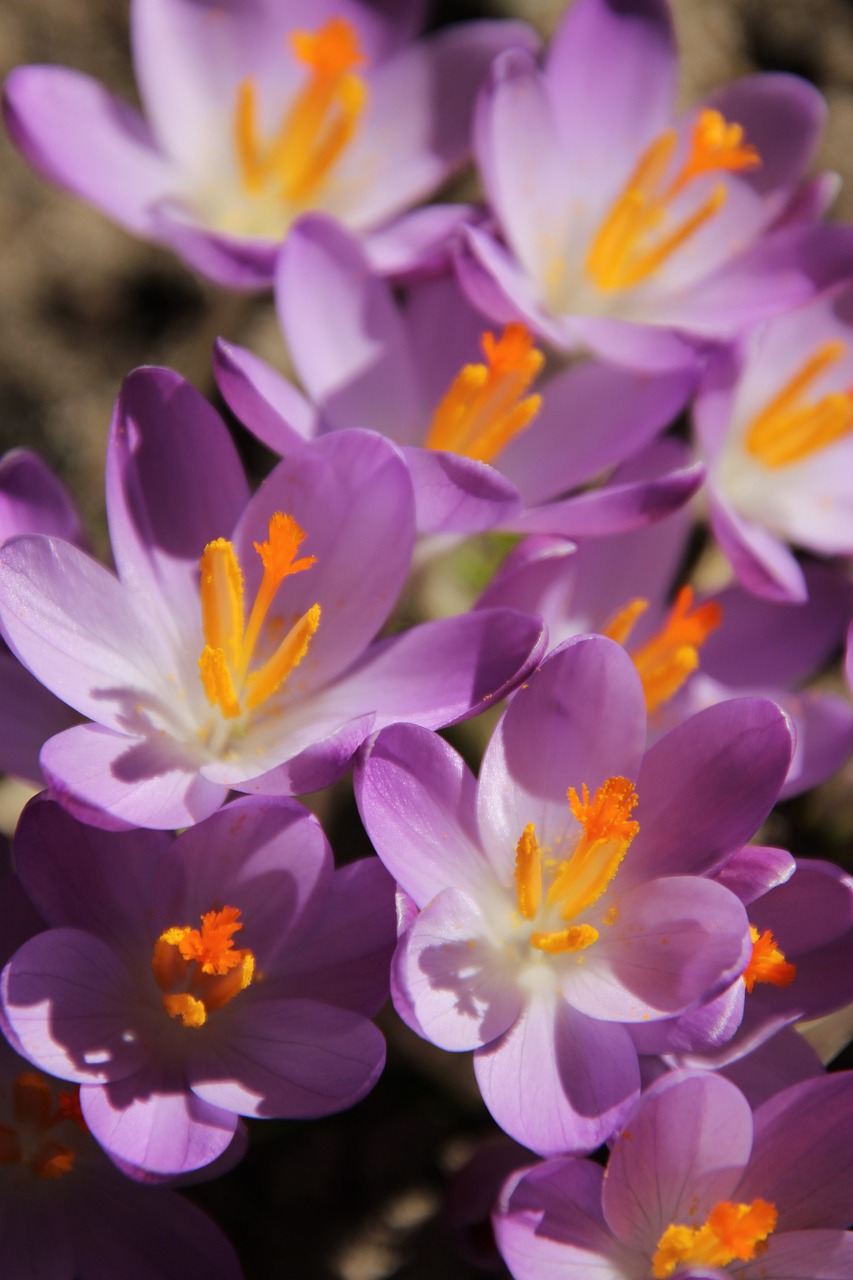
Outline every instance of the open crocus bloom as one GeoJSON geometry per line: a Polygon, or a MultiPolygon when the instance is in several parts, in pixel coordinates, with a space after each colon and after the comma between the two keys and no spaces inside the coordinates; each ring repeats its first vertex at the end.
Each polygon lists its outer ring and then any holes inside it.
{"type": "Polygon", "coordinates": [[[785,212],[813,152],[826,109],[820,96],[808,83],[786,75],[756,76],[734,83],[678,121],[674,114],[676,55],[666,0],[577,0],[555,35],[543,72],[530,54],[513,49],[496,60],[478,109],[475,148],[485,186],[503,236],[502,244],[480,229],[471,229],[460,265],[464,285],[477,305],[496,318],[521,317],[559,347],[584,346],[639,367],[664,368],[684,359],[686,341],[727,338],[761,318],[812,295],[812,275],[832,279],[833,263],[850,265],[850,238],[844,231],[794,224],[772,229],[785,212]]]}
{"type": "Polygon", "coordinates": [[[471,104],[490,59],[507,46],[536,47],[535,34],[521,22],[471,22],[411,43],[423,13],[421,2],[363,4],[355,0],[283,0],[223,5],[204,0],[134,0],[131,12],[134,61],[145,118],[86,77],[63,68],[33,66],[16,69],[6,85],[5,111],[11,135],[27,159],[50,179],[91,201],[135,234],[169,244],[198,270],[228,287],[251,287],[270,283],[276,250],[294,217],[311,208],[325,208],[363,233],[379,227],[435,190],[468,153],[471,104]]]}
{"type": "Polygon", "coordinates": [[[846,1280],[853,1272],[853,1235],[844,1229],[850,1222],[852,1189],[849,1153],[853,1134],[853,1076],[850,1072],[804,1081],[780,1092],[754,1111],[735,1085],[719,1076],[676,1072],[657,1081],[643,1097],[612,1149],[606,1170],[588,1160],[551,1160],[513,1176],[504,1188],[494,1220],[497,1242],[515,1280],[542,1280],[542,1276],[576,1280],[744,1280],[846,1280]]]}
{"type": "Polygon", "coordinates": [[[54,736],[42,750],[41,765],[64,804],[100,824],[179,828],[199,820],[221,805],[229,789],[293,795],[326,785],[343,772],[356,748],[371,729],[400,718],[435,727],[466,716],[503,692],[535,662],[542,643],[540,622],[510,611],[448,619],[370,644],[392,609],[408,572],[414,537],[413,500],[409,473],[394,446],[371,432],[338,433],[318,441],[276,469],[252,499],[226,427],[202,397],[171,371],[148,369],[129,375],[119,398],[107,451],[108,512],[118,579],[68,542],[39,536],[15,538],[0,551],[4,631],[15,652],[43,684],[93,722],[54,736]]]}
{"type": "Polygon", "coordinates": [[[398,725],[379,734],[356,778],[360,811],[377,851],[412,904],[392,968],[392,994],[399,1013],[420,1035],[449,1050],[474,1049],[476,1074],[485,1102],[500,1125],[514,1138],[540,1153],[593,1149],[622,1123],[639,1090],[637,1054],[628,1028],[641,1025],[653,1040],[655,1026],[721,992],[745,969],[751,950],[746,914],[737,897],[705,877],[748,840],[778,794],[790,758],[791,735],[783,714],[769,702],[747,698],[709,709],[685,722],[645,752],[646,715],[640,678],[623,648],[603,637],[585,636],[558,648],[514,695],[485,753],[478,784],[454,752],[436,736],[412,726],[398,725]]]}
{"type": "Polygon", "coordinates": [[[808,586],[788,544],[805,547],[823,555],[850,554],[853,544],[853,290],[842,288],[805,306],[767,322],[737,348],[720,353],[710,362],[695,402],[695,420],[700,450],[708,465],[712,528],[743,586],[759,595],[783,601],[802,601],[808,586]]]}
{"type": "Polygon", "coordinates": [[[219,342],[214,362],[220,387],[234,412],[278,452],[287,456],[307,436],[367,425],[401,445],[414,482],[418,531],[464,533],[496,527],[521,531],[540,530],[571,537],[637,527],[684,503],[701,480],[701,471],[687,464],[621,487],[607,484],[576,494],[664,429],[684,405],[695,383],[692,367],[656,377],[592,361],[540,378],[545,359],[526,326],[517,321],[493,330],[467,303],[454,278],[445,276],[415,285],[399,303],[387,281],[373,273],[363,248],[344,228],[315,214],[299,220],[282,251],[276,277],[276,302],[287,346],[310,401],[250,352],[219,342]]]}
{"type": "MultiPolygon", "coordinates": [[[[544,617],[553,647],[572,635],[597,631],[621,642],[630,654],[642,678],[652,738],[698,710],[736,696],[754,695],[772,698],[787,712],[796,730],[796,747],[783,793],[786,798],[817,785],[837,770],[853,751],[853,712],[847,699],[806,684],[839,647],[851,609],[851,588],[842,571],[813,563],[803,569],[810,599],[799,606],[762,600],[735,585],[702,600],[686,585],[672,591],[686,554],[692,526],[690,512],[683,510],[629,535],[584,540],[574,549],[553,538],[530,538],[514,549],[480,599],[480,607],[507,606],[544,617]]],[[[666,440],[614,473],[616,485],[677,466],[682,445],[666,440]]]]}
{"type": "Polygon", "coordinates": [[[24,886],[50,927],[21,945],[4,971],[4,1016],[17,1046],[39,1067],[81,1086],[81,1110],[92,1133],[117,1161],[163,1176],[207,1166],[229,1146],[241,1115],[307,1117],[330,1114],[353,1104],[373,1086],[384,1064],[384,1041],[369,1019],[385,1001],[394,931],[393,885],[373,858],[335,872],[331,852],[317,820],[293,800],[243,797],[177,837],[152,831],[107,832],[79,823],[52,801],[36,799],[25,812],[17,832],[16,859],[24,886]]]}

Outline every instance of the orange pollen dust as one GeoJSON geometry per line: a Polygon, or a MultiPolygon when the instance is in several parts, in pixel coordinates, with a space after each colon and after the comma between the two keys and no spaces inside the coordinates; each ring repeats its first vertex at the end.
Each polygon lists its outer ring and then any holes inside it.
{"type": "Polygon", "coordinates": [[[751,957],[743,976],[746,992],[751,993],[756,984],[766,983],[781,988],[789,986],[796,976],[796,965],[788,962],[778,945],[772,931],[766,930],[760,934],[755,926],[750,926],[750,933],[753,945],[751,957]]]}
{"type": "Polygon", "coordinates": [[[249,669],[271,605],[284,578],[311,568],[316,557],[295,558],[306,535],[292,517],[278,512],[269,519],[269,541],[253,544],[262,561],[264,574],[248,619],[244,626],[243,575],[232,544],[221,538],[207,544],[200,562],[202,620],[205,645],[199,660],[200,676],[207,699],[228,720],[256,710],[271,697],[303,659],[320,621],[321,609],[316,603],[295,621],[270,656],[254,670],[249,669]]]}
{"type": "MultiPolygon", "coordinates": [[[[717,602],[708,601],[694,608],[692,588],[684,586],[680,590],[663,624],[651,638],[635,650],[629,652],[642,681],[648,712],[652,713],[674,696],[699,664],[699,653],[709,635],[721,625],[723,618],[722,608],[717,602]]],[[[603,634],[625,646],[637,620],[648,609],[648,601],[638,597],[618,611],[603,629],[603,634]]]]}
{"type": "Polygon", "coordinates": [[[766,1241],[777,1225],[777,1213],[774,1205],[763,1200],[757,1199],[748,1204],[721,1201],[715,1206],[702,1226],[695,1228],[675,1223],[670,1224],[662,1234],[652,1260],[654,1280],[665,1280],[686,1264],[723,1268],[733,1261],[750,1261],[766,1249],[766,1241]]]}
{"type": "Polygon", "coordinates": [[[292,53],[306,68],[307,78],[289,106],[271,140],[260,137],[257,85],[253,77],[246,77],[239,85],[234,115],[235,148],[242,187],[251,196],[270,190],[283,201],[304,206],[312,199],[355,136],[368,100],[365,80],[354,72],[367,63],[354,28],[345,18],[333,17],[315,32],[295,31],[289,36],[292,53]]]}
{"type": "Polygon", "coordinates": [[[586,784],[582,788],[582,799],[572,787],[567,793],[573,815],[583,830],[570,857],[554,866],[546,892],[544,881],[547,863],[532,822],[524,829],[516,849],[515,878],[518,913],[526,921],[535,921],[544,907],[545,918],[556,911],[562,927],[533,930],[529,940],[531,946],[548,954],[560,954],[581,951],[594,943],[599,935],[597,928],[585,922],[575,923],[577,917],[595,903],[607,889],[640,826],[629,817],[638,800],[632,783],[621,777],[611,777],[600,786],[591,801],[586,784]]]}
{"type": "Polygon", "coordinates": [[[56,1140],[53,1131],[69,1121],[83,1132],[88,1132],[79,1104],[79,1089],[61,1091],[56,1106],[51,1083],[36,1071],[25,1071],[16,1076],[12,1090],[13,1125],[0,1125],[0,1165],[25,1164],[38,1179],[56,1180],[73,1171],[76,1155],[72,1146],[56,1140]]]}
{"type": "Polygon", "coordinates": [[[541,407],[541,396],[525,394],[544,364],[544,356],[533,344],[533,337],[522,323],[512,322],[506,325],[500,337],[488,331],[482,335],[481,345],[487,363],[464,365],[451,384],[435,411],[425,441],[427,448],[452,452],[483,462],[491,462],[533,419],[541,407]]]}
{"type": "Polygon", "coordinates": [[[694,122],[680,167],[672,174],[673,165],[679,146],[679,131],[672,127],[664,131],[646,148],[624,188],[611,207],[592,242],[586,261],[586,271],[600,291],[613,292],[632,288],[647,280],[715,215],[727,199],[727,184],[719,181],[705,198],[677,222],[672,217],[672,205],[698,179],[715,173],[748,171],[760,164],[759,153],[744,140],[742,126],[726,121],[719,111],[704,108],[694,122]]]}
{"type": "Polygon", "coordinates": [[[152,971],[162,993],[162,1004],[171,1017],[180,1019],[185,1027],[199,1028],[204,1025],[210,1012],[222,1007],[250,985],[255,975],[255,959],[251,950],[234,948],[233,935],[243,927],[239,909],[226,906],[201,915],[201,930],[186,926],[173,926],[163,932],[156,942],[152,958],[152,971]]]}
{"type": "Polygon", "coordinates": [[[847,344],[838,339],[828,341],[817,348],[782,389],[753,419],[744,436],[744,448],[751,457],[769,469],[780,469],[805,460],[853,433],[853,388],[831,391],[814,398],[807,398],[815,382],[847,353],[847,344]]]}

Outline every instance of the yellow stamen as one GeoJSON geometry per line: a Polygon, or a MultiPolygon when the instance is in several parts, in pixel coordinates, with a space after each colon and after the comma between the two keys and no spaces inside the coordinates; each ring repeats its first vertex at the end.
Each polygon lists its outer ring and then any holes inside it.
{"type": "Polygon", "coordinates": [[[549,954],[571,953],[585,949],[594,943],[599,937],[599,931],[589,924],[571,925],[564,930],[549,932],[534,932],[529,939],[531,945],[549,954]]]}
{"type": "MultiPolygon", "coordinates": [[[[683,586],[679,592],[668,615],[660,629],[631,655],[642,681],[648,712],[653,712],[675,695],[690,675],[699,665],[699,652],[710,634],[720,626],[723,617],[722,608],[717,602],[709,601],[693,609],[693,592],[689,586],[683,586]]],[[[636,620],[647,607],[648,601],[639,599],[632,601],[616,614],[604,630],[604,634],[625,644],[636,620]]]]}
{"type": "Polygon", "coordinates": [[[661,1236],[652,1260],[654,1280],[665,1280],[686,1264],[723,1268],[733,1261],[749,1261],[762,1251],[765,1242],[776,1226],[777,1213],[774,1205],[760,1199],[747,1204],[721,1201],[714,1208],[703,1226],[696,1228],[674,1223],[669,1225],[661,1236]]]}
{"type": "Polygon", "coordinates": [[[427,448],[454,452],[479,461],[490,462],[532,421],[541,406],[541,395],[526,396],[527,390],[543,366],[544,356],[533,344],[533,337],[523,324],[512,322],[506,326],[500,338],[487,331],[482,336],[481,343],[487,364],[466,364],[456,377],[435,411],[425,442],[427,448]]]}
{"type": "Polygon", "coordinates": [[[163,932],[155,944],[152,959],[152,971],[162,993],[162,1003],[170,1017],[179,1018],[186,1028],[204,1027],[209,1013],[222,1007],[251,984],[255,971],[255,959],[251,950],[234,948],[233,935],[243,927],[239,909],[226,906],[201,915],[201,929],[184,926],[173,926],[163,932]]]}
{"type": "Polygon", "coordinates": [[[782,389],[753,420],[744,436],[744,448],[754,459],[770,469],[782,468],[800,462],[853,432],[853,390],[834,391],[812,400],[805,398],[814,383],[846,354],[847,344],[839,339],[828,341],[819,347],[782,389]]]}
{"type": "Polygon", "coordinates": [[[519,914],[526,920],[534,919],[540,907],[542,894],[542,864],[541,851],[535,832],[534,824],[530,823],[525,828],[518,842],[516,854],[515,876],[519,914]]]}
{"type": "Polygon", "coordinates": [[[257,670],[249,672],[256,648],[279,587],[285,578],[308,569],[315,563],[316,556],[296,557],[306,535],[293,517],[277,512],[269,520],[267,541],[253,544],[263,563],[263,576],[244,631],[243,577],[232,544],[221,538],[207,545],[200,561],[202,622],[206,643],[199,660],[200,680],[209,703],[218,708],[225,719],[236,719],[257,709],[270,698],[303,659],[320,620],[320,607],[317,603],[295,622],[274,652],[257,670]]]}
{"type": "Polygon", "coordinates": [[[789,986],[796,976],[796,965],[787,961],[776,941],[772,931],[766,930],[760,934],[755,926],[750,926],[750,933],[753,945],[751,957],[743,976],[747,993],[751,993],[756,983],[766,983],[782,988],[789,986]]]}
{"type": "Polygon", "coordinates": [[[575,918],[600,898],[613,878],[639,828],[639,823],[629,817],[637,803],[637,796],[632,783],[623,777],[614,776],[608,779],[597,789],[591,802],[587,785],[582,785],[582,800],[573,787],[568,790],[568,797],[573,815],[583,828],[578,844],[568,860],[560,866],[548,892],[546,905],[559,905],[562,918],[567,921],[575,918]]]}
{"type": "Polygon", "coordinates": [[[738,172],[754,168],[761,160],[756,149],[743,141],[743,127],[729,122],[716,110],[703,110],[694,123],[685,160],[670,181],[666,182],[678,144],[678,131],[670,128],[657,137],[643,153],[627,184],[604,219],[592,243],[586,261],[586,271],[600,290],[610,292],[633,288],[648,279],[714,215],[727,200],[726,184],[718,184],[694,211],[672,226],[671,204],[699,177],[716,172],[738,172]]]}
{"type": "Polygon", "coordinates": [[[235,147],[242,182],[247,194],[256,195],[271,187],[281,200],[304,206],[315,195],[357,132],[367,101],[367,86],[354,70],[366,63],[352,24],[335,16],[315,32],[297,31],[290,34],[292,54],[305,66],[308,76],[271,140],[265,143],[260,137],[256,83],[250,76],[243,80],[238,89],[234,118],[235,147]]]}

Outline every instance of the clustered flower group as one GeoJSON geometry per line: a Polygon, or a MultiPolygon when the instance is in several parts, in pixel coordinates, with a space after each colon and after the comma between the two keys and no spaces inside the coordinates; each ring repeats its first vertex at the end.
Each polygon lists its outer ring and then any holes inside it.
{"type": "Polygon", "coordinates": [[[853,754],[851,700],[808,681],[841,649],[853,612],[853,228],[823,221],[835,181],[806,175],[825,113],[818,91],[789,74],[751,75],[677,116],[674,36],[666,0],[574,0],[546,52],[523,22],[452,24],[420,39],[420,0],[130,0],[141,114],[74,70],[19,67],[5,85],[5,116],[12,140],[35,168],[226,288],[270,287],[298,385],[225,335],[212,352],[215,381],[232,414],[281,459],[253,492],[225,422],[197,390],[168,368],[135,369],[120,388],[106,451],[106,500],[114,567],[96,561],[70,498],[44,463],[21,449],[0,460],[0,767],[42,789],[24,808],[0,882],[0,1273],[11,1280],[238,1278],[241,1265],[216,1228],[167,1186],[234,1167],[247,1145],[246,1117],[318,1118],[355,1104],[380,1078],[386,1046],[372,1020],[390,991],[400,1019],[442,1050],[471,1051],[484,1106],[516,1147],[479,1162],[455,1211],[493,1208],[494,1239],[515,1280],[851,1280],[853,1242],[853,1077],[829,1072],[795,1027],[853,1003],[853,879],[836,865],[753,842],[777,801],[828,780],[853,754]],[[498,532],[509,554],[467,609],[413,623],[412,568],[472,535],[498,532]],[[352,769],[359,813],[378,857],[336,864],[319,819],[295,798],[330,786],[352,769]],[[504,701],[477,776],[438,732],[504,701]],[[485,203],[421,205],[473,150],[485,203]],[[699,545],[728,575],[712,595],[691,572],[699,545]]]}

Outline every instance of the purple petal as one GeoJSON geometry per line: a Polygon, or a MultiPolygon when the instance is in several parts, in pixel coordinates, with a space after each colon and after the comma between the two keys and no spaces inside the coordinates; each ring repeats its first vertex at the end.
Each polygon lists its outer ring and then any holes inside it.
{"type": "Polygon", "coordinates": [[[374,846],[395,880],[421,908],[445,888],[454,887],[475,891],[487,869],[480,847],[476,815],[476,782],[461,757],[436,734],[414,725],[402,724],[383,729],[357,768],[355,784],[359,810],[374,846]]]}
{"type": "Polygon", "coordinates": [[[415,209],[365,237],[365,248],[372,267],[378,274],[393,278],[396,283],[411,284],[445,270],[451,257],[462,227],[477,220],[483,215],[477,205],[455,204],[434,204],[415,209]]]}
{"type": "Polygon", "coordinates": [[[639,771],[645,742],[645,703],[636,669],[623,648],[604,637],[587,636],[571,640],[551,654],[512,699],[485,752],[480,778],[477,810],[485,847],[501,880],[512,872],[512,860],[523,829],[533,821],[540,844],[558,847],[577,827],[567,800],[567,788],[587,785],[591,795],[608,777],[623,776],[633,780],[639,771]]]}
{"type": "Polygon", "coordinates": [[[83,547],[86,542],[86,536],[74,503],[64,486],[50,468],[36,455],[25,449],[13,449],[0,458],[0,539],[4,540],[21,533],[43,533],[57,536],[83,547]]]}
{"type": "Polygon", "coordinates": [[[751,1152],[752,1116],[748,1102],[731,1082],[709,1073],[667,1075],[652,1086],[612,1148],[602,1195],[604,1214],[611,1229],[623,1243],[650,1256],[655,1252],[663,1230],[672,1222],[703,1222],[718,1201],[730,1198],[751,1152]]]}
{"type": "Polygon", "coordinates": [[[277,454],[283,455],[299,447],[304,439],[312,439],[317,433],[317,416],[313,408],[290,382],[252,352],[219,338],[213,347],[213,368],[218,388],[231,411],[248,430],[277,454]]]}
{"type": "Polygon", "coordinates": [[[426,905],[401,940],[394,958],[395,989],[403,992],[407,1006],[411,1006],[423,1035],[441,1048],[453,1051],[475,1049],[492,1043],[513,1025],[522,1008],[522,994],[516,980],[513,965],[485,936],[486,926],[479,907],[466,893],[449,887],[426,905]]]}
{"type": "Polygon", "coordinates": [[[3,971],[3,1008],[24,1053],[46,1072],[81,1083],[120,1079],[137,1071],[147,1055],[138,1035],[139,1000],[136,982],[115,952],[105,942],[79,929],[67,928],[45,931],[23,944],[3,971]]]}
{"type": "Polygon", "coordinates": [[[174,202],[165,202],[152,212],[152,230],[158,240],[169,246],[195,270],[221,286],[237,290],[267,289],[272,286],[279,242],[238,236],[208,230],[196,222],[183,206],[174,202]]]}
{"type": "Polygon", "coordinates": [[[707,105],[720,111],[727,121],[736,122],[743,127],[745,137],[758,151],[762,163],[742,175],[739,179],[763,194],[794,184],[811,164],[826,120],[827,110],[826,100],[815,87],[800,77],[778,73],[745,77],[718,90],[707,100],[707,105]]]}
{"type": "Polygon", "coordinates": [[[520,506],[519,494],[514,485],[492,466],[457,454],[414,447],[405,447],[404,452],[415,490],[416,520],[419,533],[475,533],[489,530],[500,524],[510,523],[520,506]]]}
{"type": "Polygon", "coordinates": [[[381,1073],[385,1059],[384,1039],[374,1025],[358,1014],[323,1003],[306,1000],[285,1001],[259,999],[236,1006],[229,1017],[228,1038],[201,1048],[188,1067],[194,1094],[216,1107],[258,1117],[312,1118],[337,1112],[354,1104],[372,1088],[381,1073]]]}
{"type": "Polygon", "coordinates": [[[93,1135],[108,1153],[140,1169],[163,1175],[177,1175],[208,1165],[228,1147],[237,1124],[237,1115],[201,1100],[180,1083],[169,1079],[155,1066],[148,1070],[111,1084],[82,1088],[80,1097],[83,1116],[93,1135]]]}
{"type": "Polygon", "coordinates": [[[42,781],[39,754],[46,740],[77,722],[78,715],[51,693],[10,653],[0,650],[0,772],[14,775],[40,785],[42,781]]]}
{"type": "Polygon", "coordinates": [[[719,1070],[743,1092],[754,1109],[790,1085],[823,1075],[825,1069],[819,1057],[801,1034],[789,1027],[785,1027],[764,1043],[753,1048],[744,1056],[721,1066],[719,1070]]]}
{"type": "Polygon", "coordinates": [[[853,1076],[846,1072],[804,1081],[776,1095],[756,1112],[752,1158],[737,1191],[739,1199],[748,1200],[758,1195],[776,1204],[780,1229],[795,1231],[809,1227],[845,1227],[850,1221],[850,1154],[853,1136],[853,1076]]]}
{"type": "Polygon", "coordinates": [[[172,830],[192,825],[215,811],[225,799],[226,787],[200,775],[184,747],[168,737],[133,737],[91,724],[76,726],[47,741],[40,756],[41,767],[57,800],[82,821],[117,831],[132,825],[172,830]]]}
{"type": "Polygon", "coordinates": [[[807,588],[802,571],[792,554],[777,538],[760,526],[741,517],[724,501],[719,493],[712,493],[710,516],[712,530],[742,586],[753,593],[771,601],[798,604],[807,599],[807,588]]]}
{"type": "Polygon", "coordinates": [[[711,999],[730,985],[743,971],[751,955],[748,921],[744,908],[733,894],[708,880],[685,876],[655,880],[618,894],[618,877],[611,895],[619,915],[615,924],[604,928],[585,965],[568,976],[563,990],[573,1006],[590,1016],[619,1022],[640,1022],[683,1011],[691,1005],[711,999]]]}
{"type": "Polygon", "coordinates": [[[639,1070],[635,1051],[624,1026],[592,1020],[569,1008],[564,1002],[542,995],[531,999],[525,1011],[501,1039],[475,1053],[475,1074],[485,1102],[498,1124],[511,1136],[541,1155],[591,1151],[608,1138],[631,1110],[639,1091],[639,1070]]]}
{"type": "Polygon", "coordinates": [[[11,138],[31,164],[50,180],[91,202],[137,235],[150,236],[153,230],[151,207],[174,191],[179,177],[167,158],[159,151],[148,128],[137,112],[86,76],[62,67],[34,66],[17,68],[5,83],[4,116],[11,138]]]}
{"type": "Polygon", "coordinates": [[[769,1277],[792,1280],[845,1280],[853,1273],[853,1235],[848,1231],[830,1231],[806,1230],[774,1233],[767,1242],[767,1248],[752,1262],[742,1265],[739,1273],[743,1280],[764,1280],[769,1277]]]}
{"type": "Polygon", "coordinates": [[[835,773],[853,753],[853,709],[846,700],[818,691],[806,691],[778,697],[779,705],[790,715],[796,734],[796,749],[785,785],[781,793],[782,799],[807,791],[823,782],[835,773]]]}
{"type": "Polygon", "coordinates": [[[355,237],[329,218],[316,215],[301,218],[290,232],[279,259],[276,280],[276,301],[281,325],[300,379],[331,428],[365,427],[405,442],[419,442],[428,413],[421,401],[416,367],[401,315],[389,285],[371,271],[365,252],[355,237]]]}
{"type": "Polygon", "coordinates": [[[791,854],[781,849],[752,845],[748,845],[736,852],[715,875],[715,880],[735,894],[744,905],[748,906],[768,891],[786,882],[794,873],[796,864],[791,854]]]}
{"type": "Polygon", "coordinates": [[[641,825],[622,870],[633,881],[659,875],[684,873],[701,874],[715,868],[724,858],[747,842],[767,815],[779,793],[790,763],[792,743],[788,720],[774,703],[761,699],[735,699],[700,712],[678,725],[649,749],[636,783],[639,802],[635,815],[641,825]]]}

